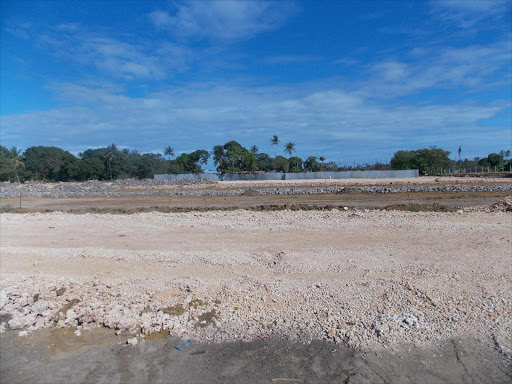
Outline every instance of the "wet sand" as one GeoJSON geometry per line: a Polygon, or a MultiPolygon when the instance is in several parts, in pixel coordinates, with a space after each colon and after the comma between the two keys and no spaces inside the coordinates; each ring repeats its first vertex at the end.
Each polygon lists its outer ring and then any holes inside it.
{"type": "Polygon", "coordinates": [[[194,342],[180,352],[174,347],[184,341],[172,337],[141,341],[135,347],[122,345],[123,341],[132,336],[115,336],[112,330],[101,328],[86,332],[81,337],[75,337],[72,329],[47,329],[20,339],[15,331],[7,331],[0,335],[0,383],[21,383],[109,383],[210,383],[411,383],[424,384],[447,383],[503,384],[512,382],[512,368],[490,339],[452,339],[423,348],[404,343],[398,351],[363,352],[341,345],[317,341],[307,345],[276,339],[215,344],[194,342]]]}

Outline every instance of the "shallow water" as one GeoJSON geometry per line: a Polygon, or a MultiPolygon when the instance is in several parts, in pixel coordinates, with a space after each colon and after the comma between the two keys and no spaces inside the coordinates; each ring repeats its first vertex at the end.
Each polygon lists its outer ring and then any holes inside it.
{"type": "Polygon", "coordinates": [[[121,345],[132,335],[116,336],[112,330],[101,328],[91,331],[84,331],[80,337],[75,336],[72,329],[43,330],[23,338],[18,336],[18,332],[8,330],[0,336],[0,375],[2,383],[261,383],[269,382],[300,383],[512,383],[512,370],[504,356],[494,348],[490,338],[483,342],[472,339],[449,340],[427,348],[416,347],[411,344],[405,344],[397,351],[359,351],[340,345],[318,341],[307,345],[276,339],[218,344],[192,342],[190,346],[178,351],[175,346],[184,342],[176,338],[163,336],[139,342],[135,347],[121,345]]]}

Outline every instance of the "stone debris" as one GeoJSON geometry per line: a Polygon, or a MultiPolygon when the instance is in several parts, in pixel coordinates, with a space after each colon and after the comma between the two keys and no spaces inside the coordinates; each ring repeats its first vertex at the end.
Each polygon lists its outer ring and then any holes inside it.
{"type": "Polygon", "coordinates": [[[382,194],[412,192],[451,192],[512,191],[512,184],[473,185],[469,184],[439,185],[393,185],[389,186],[377,185],[362,186],[351,188],[346,188],[342,186],[316,186],[306,187],[284,186],[280,187],[220,188],[214,188],[217,182],[205,178],[201,179],[154,180],[152,179],[142,180],[128,179],[124,180],[108,181],[69,182],[51,183],[0,183],[0,199],[26,196],[57,198],[68,197],[103,196],[145,196],[149,195],[168,196],[189,196],[220,197],[261,195],[265,196],[276,195],[295,195],[308,194],[312,195],[327,194],[341,194],[349,191],[363,193],[382,194]]]}
{"type": "MultiPolygon", "coordinates": [[[[85,281],[70,281],[67,294],[80,297],[80,302],[66,312],[64,321],[59,309],[67,300],[56,297],[49,288],[57,281],[28,278],[15,284],[12,279],[8,279],[10,288],[3,289],[9,299],[0,311],[14,317],[7,323],[11,329],[29,333],[41,328],[78,326],[75,336],[80,336],[82,331],[98,327],[106,327],[115,330],[118,335],[124,332],[142,336],[161,332],[178,337],[217,342],[266,338],[273,335],[303,342],[323,339],[358,347],[381,345],[393,345],[413,338],[417,344],[453,336],[471,329],[478,333],[488,329],[500,330],[502,334],[512,331],[512,295],[504,290],[482,298],[469,293],[453,296],[440,290],[428,297],[412,288],[407,280],[387,281],[384,293],[380,281],[369,278],[355,285],[339,286],[329,283],[316,284],[311,288],[298,283],[285,285],[271,280],[257,282],[244,276],[231,282],[223,281],[206,289],[198,283],[167,283],[165,289],[177,293],[164,301],[158,298],[156,287],[144,280],[125,282],[94,283],[85,281]],[[25,291],[37,292],[42,300],[23,307],[23,295],[25,291]],[[351,292],[352,300],[337,302],[340,291],[351,292]],[[163,313],[162,307],[183,307],[183,312],[163,313]],[[379,305],[367,306],[372,295],[379,295],[379,305]],[[487,315],[492,307],[492,316],[487,315]]],[[[136,337],[128,340],[127,345],[135,345],[137,341],[136,337]]],[[[439,272],[422,271],[422,275],[439,272]]]]}
{"type": "MultiPolygon", "coordinates": [[[[193,225],[214,230],[228,228],[233,235],[244,234],[251,230],[263,235],[284,229],[318,233],[327,229],[337,232],[354,231],[369,241],[356,250],[348,243],[349,250],[339,249],[315,250],[309,253],[275,250],[256,253],[246,248],[185,252],[99,248],[17,248],[7,245],[2,247],[3,256],[28,258],[32,272],[31,257],[37,257],[45,266],[49,257],[56,263],[84,258],[120,262],[138,261],[140,267],[152,263],[164,272],[151,278],[134,274],[69,275],[2,273],[0,281],[0,315],[10,316],[7,326],[12,330],[29,333],[45,328],[64,327],[75,329],[76,335],[97,327],[107,327],[119,335],[133,335],[131,346],[139,339],[155,333],[202,341],[219,342],[277,337],[304,342],[322,339],[359,348],[374,346],[395,346],[402,342],[413,340],[418,345],[467,333],[478,334],[493,332],[499,349],[510,355],[510,345],[506,336],[512,334],[512,277],[509,270],[493,267],[502,265],[510,246],[509,239],[496,237],[490,244],[486,235],[498,233],[511,217],[509,212],[455,214],[451,213],[373,211],[369,212],[335,210],[331,211],[226,212],[184,213],[175,214],[147,213],[131,215],[80,215],[79,220],[92,228],[136,228],[138,234],[158,228],[185,230],[193,225]],[[432,232],[436,238],[464,234],[464,248],[458,244],[467,263],[447,262],[444,244],[431,244],[420,236],[432,232]],[[421,247],[396,247],[395,236],[403,235],[399,228],[407,228],[407,244],[422,241],[421,247]],[[226,271],[220,275],[194,275],[191,269],[204,267],[226,271]],[[175,266],[191,271],[185,278],[172,273],[175,266]],[[231,266],[242,266],[236,273],[227,271],[231,266]],[[481,258],[483,248],[490,253],[481,258]],[[388,236],[393,240],[382,244],[388,236]],[[247,271],[260,270],[257,275],[247,271]]],[[[61,213],[38,214],[2,214],[2,224],[14,219],[18,225],[54,221],[62,225],[73,225],[78,216],[61,213]]]]}
{"type": "Polygon", "coordinates": [[[357,188],[360,192],[367,193],[373,193],[382,194],[393,193],[416,192],[491,192],[512,191],[512,184],[481,185],[468,185],[464,184],[454,185],[436,185],[432,186],[426,185],[413,185],[381,186],[362,186],[357,188]]]}
{"type": "Polygon", "coordinates": [[[152,189],[164,186],[171,187],[181,187],[195,185],[211,185],[216,183],[216,182],[206,178],[200,179],[181,179],[171,180],[149,179],[142,180],[132,179],[127,179],[111,181],[98,181],[94,180],[83,182],[35,183],[27,182],[22,184],[12,183],[0,183],[0,198],[9,198],[23,196],[50,197],[70,197],[93,196],[118,196],[141,195],[152,194],[152,189]]]}
{"type": "Polygon", "coordinates": [[[511,212],[512,210],[512,195],[508,195],[510,196],[507,196],[502,200],[490,206],[490,211],[493,212],[511,212]]]}
{"type": "Polygon", "coordinates": [[[137,337],[132,337],[134,338],[129,339],[126,341],[126,345],[132,346],[136,346],[138,342],[138,341],[137,337]]]}

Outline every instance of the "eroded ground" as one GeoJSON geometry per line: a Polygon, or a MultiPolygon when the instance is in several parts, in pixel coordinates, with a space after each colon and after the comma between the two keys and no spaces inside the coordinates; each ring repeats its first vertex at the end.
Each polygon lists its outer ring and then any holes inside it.
{"type": "MultiPolygon", "coordinates": [[[[512,216],[503,203],[500,209],[476,209],[481,197],[444,194],[442,202],[475,199],[467,204],[454,204],[448,212],[419,212],[354,209],[355,204],[339,203],[351,209],[253,211],[236,209],[221,211],[172,213],[148,212],[130,214],[10,213],[1,214],[1,310],[10,317],[2,338],[2,374],[12,382],[22,382],[13,374],[28,362],[25,374],[36,382],[35,372],[47,372],[45,377],[81,382],[102,382],[113,376],[117,382],[166,381],[171,371],[179,374],[166,382],[269,382],[273,378],[289,378],[309,382],[509,382],[512,376],[510,365],[512,325],[512,216]],[[85,351],[89,359],[77,365],[77,370],[56,370],[57,362],[68,362],[85,351]],[[191,352],[208,351],[195,356],[173,349],[179,338],[194,340],[191,352]],[[103,332],[106,345],[87,342],[103,332]],[[191,366],[201,366],[201,376],[190,377],[191,366]],[[127,339],[139,341],[136,346],[120,346],[127,339]],[[40,352],[55,349],[62,351],[55,355],[40,352]],[[153,354],[163,357],[155,363],[149,358],[153,354]],[[316,364],[313,355],[322,356],[316,364]]],[[[388,206],[391,195],[358,194],[388,206]]],[[[484,197],[487,205],[503,199],[502,193],[490,192],[484,197]]],[[[418,204],[425,205],[432,193],[424,198],[416,196],[418,204]]],[[[291,196],[270,196],[289,203],[291,196]]]]}

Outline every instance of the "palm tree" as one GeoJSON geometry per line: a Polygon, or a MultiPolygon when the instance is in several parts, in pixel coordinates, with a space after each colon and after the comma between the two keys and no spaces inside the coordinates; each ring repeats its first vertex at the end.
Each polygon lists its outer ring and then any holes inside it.
{"type": "Polygon", "coordinates": [[[284,152],[291,156],[296,149],[295,146],[295,144],[291,142],[290,142],[286,144],[285,143],[285,147],[284,152]]]}
{"type": "Polygon", "coordinates": [[[111,144],[108,148],[107,146],[107,151],[103,156],[106,162],[107,162],[107,166],[109,170],[111,180],[113,179],[112,164],[112,163],[116,156],[115,155],[115,151],[117,151],[117,147],[115,144],[111,144]]]}
{"type": "MultiPolygon", "coordinates": [[[[279,140],[278,136],[276,135],[274,135],[271,139],[271,144],[274,145],[278,145],[280,141],[279,140]]],[[[275,151],[275,153],[275,158],[277,155],[275,151]]]]}
{"type": "Polygon", "coordinates": [[[171,146],[167,146],[164,150],[164,156],[174,157],[174,150],[171,146]]]}
{"type": "Polygon", "coordinates": [[[326,158],[322,156],[320,156],[319,159],[322,163],[326,160],[326,158]]]}
{"type": "Polygon", "coordinates": [[[25,166],[23,162],[22,154],[22,150],[17,148],[18,147],[14,146],[9,150],[9,155],[11,163],[14,169],[16,177],[18,184],[20,181],[18,171],[18,167],[25,168],[25,166]]]}
{"type": "Polygon", "coordinates": [[[250,148],[250,152],[255,155],[259,152],[259,148],[255,145],[254,145],[250,148]]]}

